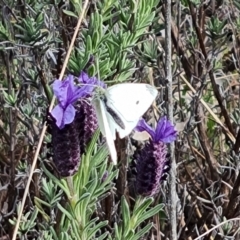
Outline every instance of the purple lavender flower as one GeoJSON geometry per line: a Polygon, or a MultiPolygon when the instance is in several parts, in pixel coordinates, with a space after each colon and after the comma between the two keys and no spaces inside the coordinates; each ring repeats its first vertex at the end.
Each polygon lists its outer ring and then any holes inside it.
{"type": "Polygon", "coordinates": [[[144,119],[139,120],[138,124],[135,129],[140,132],[145,131],[147,131],[150,135],[152,139],[154,142],[158,142],[160,141],[165,143],[169,143],[175,141],[176,137],[177,137],[177,133],[170,121],[167,120],[166,116],[164,116],[158,122],[156,130],[155,130],[146,123],[144,119]]]}
{"type": "Polygon", "coordinates": [[[148,125],[142,118],[135,129],[138,131],[146,131],[150,134],[151,138],[145,145],[142,149],[137,152],[136,157],[137,162],[136,165],[137,170],[136,185],[137,191],[139,195],[146,196],[152,196],[158,192],[160,184],[160,181],[166,177],[166,173],[169,169],[170,162],[167,157],[167,148],[166,143],[170,143],[176,139],[177,133],[172,124],[168,121],[166,117],[162,117],[159,121],[155,130],[148,125]]]}
{"type": "Polygon", "coordinates": [[[103,88],[106,88],[106,84],[102,81],[99,80],[95,77],[89,77],[86,73],[82,71],[80,74],[80,75],[78,79],[79,83],[86,84],[90,88],[90,92],[92,92],[95,86],[99,86],[103,88]]]}
{"type": "Polygon", "coordinates": [[[89,77],[86,73],[82,72],[77,80],[71,75],[70,75],[63,81],[56,80],[53,85],[53,90],[59,102],[50,114],[53,119],[52,124],[51,122],[52,132],[53,160],[58,171],[61,176],[66,177],[74,174],[78,169],[80,162],[80,156],[85,150],[85,148],[97,128],[97,118],[93,107],[90,103],[89,98],[96,85],[103,87],[105,87],[104,83],[93,77],[89,77]]]}
{"type": "Polygon", "coordinates": [[[86,73],[82,72],[77,80],[79,84],[82,84],[82,86],[78,86],[75,82],[74,76],[70,75],[63,81],[57,80],[53,83],[53,91],[57,98],[59,103],[55,106],[51,113],[51,114],[56,121],[56,125],[61,129],[67,124],[69,124],[73,122],[76,113],[76,109],[75,109],[73,104],[80,98],[86,97],[91,94],[94,89],[96,85],[104,87],[104,83],[100,81],[94,77],[89,77],[86,73]]]}

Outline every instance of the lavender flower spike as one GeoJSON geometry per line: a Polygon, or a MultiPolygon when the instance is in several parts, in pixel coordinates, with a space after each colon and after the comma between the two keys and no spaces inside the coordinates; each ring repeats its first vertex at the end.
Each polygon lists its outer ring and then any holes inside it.
{"type": "Polygon", "coordinates": [[[58,100],[58,104],[51,113],[52,121],[50,121],[52,138],[53,161],[60,176],[65,177],[71,176],[77,172],[81,161],[81,156],[85,151],[87,145],[92,137],[98,126],[95,111],[90,102],[92,92],[96,86],[104,87],[104,84],[95,77],[90,77],[82,71],[78,79],[73,77],[75,76],[70,75],[63,81],[56,80],[53,85],[53,90],[58,100]]]}
{"type": "Polygon", "coordinates": [[[137,168],[136,185],[137,191],[140,195],[145,196],[152,196],[158,192],[160,184],[160,181],[164,179],[166,173],[170,168],[170,161],[167,157],[167,150],[166,143],[172,142],[176,139],[177,133],[172,124],[168,121],[166,117],[164,117],[159,120],[156,130],[155,130],[147,124],[144,120],[140,120],[135,130],[140,131],[146,131],[150,134],[151,138],[140,151],[135,154],[137,163],[136,168],[137,168]]]}

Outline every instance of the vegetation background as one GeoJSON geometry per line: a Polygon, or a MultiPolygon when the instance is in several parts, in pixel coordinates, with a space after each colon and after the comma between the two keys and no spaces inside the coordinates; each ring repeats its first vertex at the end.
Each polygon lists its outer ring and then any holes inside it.
{"type": "MultiPolygon", "coordinates": [[[[159,194],[153,198],[137,198],[131,181],[134,176],[134,170],[128,164],[129,160],[125,150],[127,145],[124,140],[116,143],[121,154],[117,169],[107,162],[107,149],[103,146],[96,149],[95,145],[99,138],[99,131],[95,134],[87,149],[86,154],[82,156],[80,169],[76,175],[69,179],[59,178],[54,171],[49,153],[50,133],[46,133],[22,214],[19,210],[43,124],[47,117],[48,107],[52,98],[51,84],[58,78],[84,3],[80,1],[44,0],[0,0],[0,183],[0,240],[12,239],[17,217],[21,218],[18,230],[18,239],[65,239],[196,239],[216,225],[216,228],[200,239],[239,239],[240,193],[239,155],[240,139],[239,118],[240,22],[240,4],[238,0],[190,0],[172,1],[171,29],[173,85],[172,94],[174,102],[174,123],[179,133],[175,146],[175,155],[177,166],[176,184],[177,204],[177,237],[169,236],[173,227],[170,221],[171,203],[169,199],[169,179],[163,183],[159,194]],[[105,180],[101,180],[106,171],[108,173],[105,180]]],[[[90,1],[79,31],[65,74],[69,73],[79,76],[80,71],[84,69],[92,76],[98,76],[109,85],[127,81],[149,82],[155,85],[161,94],[156,103],[162,117],[166,114],[169,101],[167,91],[169,91],[165,71],[165,48],[167,44],[164,33],[166,5],[162,0],[103,0],[90,1]],[[89,65],[90,58],[94,58],[94,64],[89,65]]]]}

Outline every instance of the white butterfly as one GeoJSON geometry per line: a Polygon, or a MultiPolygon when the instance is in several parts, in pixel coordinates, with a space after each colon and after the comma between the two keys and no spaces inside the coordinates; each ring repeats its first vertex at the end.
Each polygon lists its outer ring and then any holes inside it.
{"type": "Polygon", "coordinates": [[[129,135],[131,131],[135,128],[138,122],[141,117],[147,110],[150,106],[156,97],[158,92],[154,87],[148,84],[134,83],[125,83],[121,84],[113,85],[105,90],[98,88],[93,98],[93,104],[96,110],[97,117],[100,130],[105,137],[106,137],[107,143],[113,163],[116,164],[117,162],[117,155],[114,143],[114,141],[116,138],[116,130],[119,134],[120,138],[124,138],[125,136],[129,135]]]}

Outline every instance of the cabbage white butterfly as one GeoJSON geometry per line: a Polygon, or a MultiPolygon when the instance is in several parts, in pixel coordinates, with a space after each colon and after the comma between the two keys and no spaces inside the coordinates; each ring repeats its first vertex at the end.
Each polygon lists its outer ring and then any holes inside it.
{"type": "Polygon", "coordinates": [[[114,141],[116,138],[116,130],[119,134],[120,138],[124,138],[125,136],[129,135],[131,131],[135,128],[138,122],[141,117],[147,110],[150,106],[156,97],[158,92],[154,87],[148,84],[136,83],[124,83],[120,84],[117,84],[110,87],[105,90],[101,88],[98,88],[93,98],[93,104],[96,110],[96,113],[100,130],[105,137],[106,137],[107,143],[113,163],[116,164],[117,162],[117,155],[114,143],[114,141]]]}

